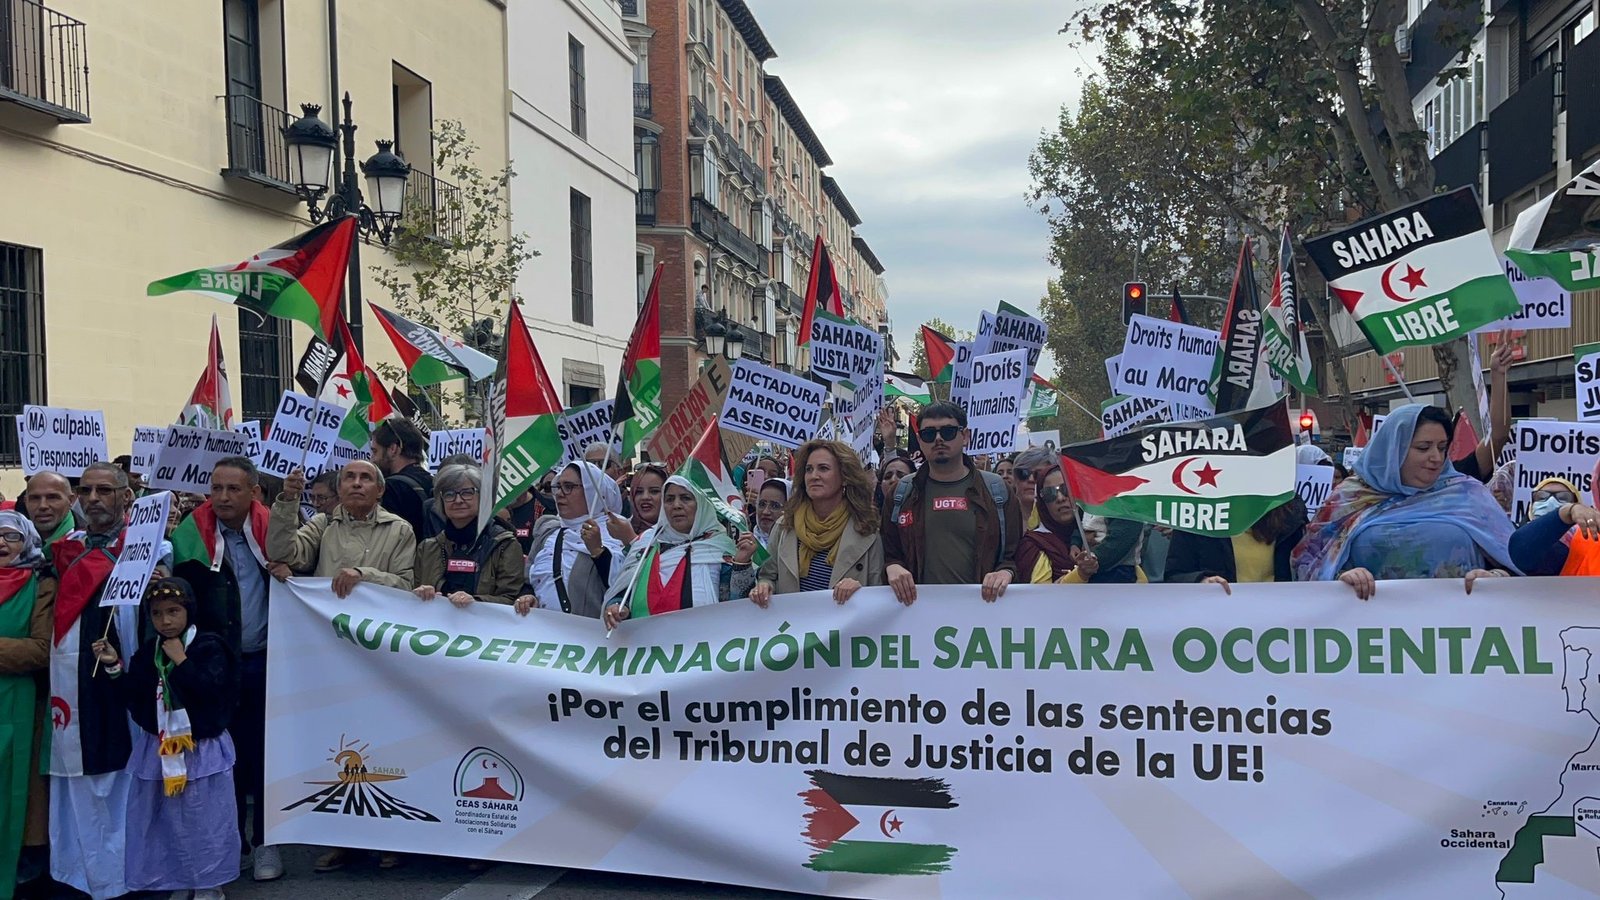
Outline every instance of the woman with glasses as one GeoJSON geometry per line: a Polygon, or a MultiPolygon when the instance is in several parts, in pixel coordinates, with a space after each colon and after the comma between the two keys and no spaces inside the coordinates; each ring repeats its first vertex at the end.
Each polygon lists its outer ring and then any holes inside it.
{"type": "Polygon", "coordinates": [[[752,523],[752,529],[760,545],[764,548],[768,547],[771,536],[781,517],[790,492],[790,480],[774,477],[766,479],[758,492],[752,523]]]}
{"type": "Polygon", "coordinates": [[[493,516],[480,532],[478,517],[480,508],[481,470],[476,466],[456,464],[444,466],[434,479],[434,503],[444,522],[440,532],[417,546],[414,573],[417,584],[413,592],[424,602],[443,594],[454,607],[463,608],[479,601],[511,605],[523,583],[523,556],[514,531],[493,516]]]}
{"type": "Polygon", "coordinates": [[[1022,513],[1024,529],[1031,530],[1040,526],[1042,521],[1041,510],[1037,501],[1037,493],[1044,475],[1054,467],[1059,467],[1059,456],[1041,447],[1032,447],[1018,454],[1014,461],[1012,480],[1022,513]]]}
{"type": "Polygon", "coordinates": [[[29,520],[18,511],[0,511],[0,896],[10,897],[15,878],[23,882],[41,876],[46,869],[48,838],[46,781],[40,775],[38,723],[48,722],[47,693],[41,692],[39,674],[47,667],[52,639],[56,578],[41,573],[46,567],[40,536],[29,520]]]}
{"type": "Polygon", "coordinates": [[[812,440],[798,449],[795,458],[800,477],[787,502],[783,517],[766,546],[769,552],[749,598],[759,606],[766,607],[774,593],[832,590],[835,602],[844,604],[861,586],[884,585],[884,561],[877,509],[872,504],[873,483],[851,448],[842,442],[812,440]]]}
{"type": "Polygon", "coordinates": [[[1593,506],[1578,502],[1579,493],[1570,483],[1558,478],[1546,479],[1533,491],[1533,518],[1513,534],[1510,540],[1511,561],[1529,575],[1600,576],[1600,513],[1595,508],[1600,505],[1600,483],[1592,479],[1600,477],[1599,463],[1591,481],[1593,506]]]}
{"type": "Polygon", "coordinates": [[[527,575],[533,593],[520,595],[513,604],[519,615],[526,615],[534,606],[592,618],[600,618],[606,594],[619,575],[625,556],[623,545],[612,533],[609,526],[622,515],[622,497],[617,484],[593,463],[576,461],[561,469],[551,486],[556,514],[544,517],[535,525],[527,575]]]}

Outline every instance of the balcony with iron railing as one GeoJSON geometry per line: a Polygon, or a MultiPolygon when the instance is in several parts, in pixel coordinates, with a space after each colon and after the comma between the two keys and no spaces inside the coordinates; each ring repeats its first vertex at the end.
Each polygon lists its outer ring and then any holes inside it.
{"type": "Polygon", "coordinates": [[[466,214],[460,188],[430,174],[413,169],[406,181],[404,200],[405,208],[403,226],[423,232],[425,236],[445,241],[463,236],[466,214]]]}
{"type": "Polygon", "coordinates": [[[711,120],[703,101],[695,97],[690,97],[689,101],[690,115],[690,127],[692,132],[699,137],[705,137],[711,134],[711,120]]]}
{"type": "Polygon", "coordinates": [[[636,196],[636,225],[652,226],[656,225],[657,207],[657,190],[652,188],[640,188],[636,196]]]}
{"type": "Polygon", "coordinates": [[[653,112],[652,85],[647,83],[633,83],[633,115],[637,118],[649,118],[653,112]]]}
{"type": "Polygon", "coordinates": [[[785,283],[779,282],[773,283],[776,310],[781,314],[794,315],[799,314],[802,308],[802,298],[792,287],[785,283]]]}
{"type": "Polygon", "coordinates": [[[290,175],[288,145],[284,135],[285,128],[294,121],[295,117],[250,95],[231,94],[223,97],[227,123],[228,164],[221,172],[226,176],[250,181],[290,193],[296,193],[290,175]]]}
{"type": "Polygon", "coordinates": [[[90,122],[86,24],[33,0],[0,0],[0,99],[46,114],[61,123],[78,124],[90,122]]]}
{"type": "MultiPolygon", "coordinates": [[[[764,363],[771,363],[773,359],[774,345],[774,338],[752,326],[730,320],[723,320],[722,325],[737,329],[743,340],[741,355],[745,358],[764,363]]],[[[694,314],[694,331],[697,340],[704,341],[706,328],[713,322],[719,320],[719,311],[705,307],[696,307],[694,314]]]]}
{"type": "Polygon", "coordinates": [[[769,252],[760,247],[755,240],[743,234],[728,217],[702,197],[695,197],[692,202],[691,223],[695,232],[729,252],[733,256],[764,275],[769,252]]]}

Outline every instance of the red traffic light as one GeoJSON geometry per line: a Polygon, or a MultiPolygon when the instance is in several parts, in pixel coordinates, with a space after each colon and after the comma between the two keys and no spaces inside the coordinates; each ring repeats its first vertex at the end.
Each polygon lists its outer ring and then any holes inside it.
{"type": "Polygon", "coordinates": [[[1315,423],[1314,416],[1309,412],[1304,412],[1299,418],[1299,424],[1302,431],[1311,431],[1315,423]]]}
{"type": "Polygon", "coordinates": [[[1130,283],[1127,288],[1128,294],[1131,299],[1138,299],[1143,296],[1144,288],[1142,284],[1136,283],[1130,283]]]}
{"type": "Polygon", "coordinates": [[[1122,320],[1126,324],[1133,315],[1146,315],[1146,283],[1134,281],[1125,283],[1122,298],[1122,320]]]}

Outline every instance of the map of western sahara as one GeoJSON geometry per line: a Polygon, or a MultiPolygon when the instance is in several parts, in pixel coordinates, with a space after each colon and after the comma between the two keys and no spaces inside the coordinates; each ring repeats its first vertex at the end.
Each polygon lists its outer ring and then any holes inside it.
{"type": "Polygon", "coordinates": [[[1567,712],[1588,717],[1596,726],[1587,744],[1570,758],[1559,779],[1560,790],[1556,799],[1544,811],[1532,814],[1516,832],[1511,848],[1501,860],[1495,879],[1503,898],[1594,895],[1578,885],[1592,884],[1600,861],[1600,627],[1569,627],[1560,632],[1563,650],[1563,683],[1567,712]]]}

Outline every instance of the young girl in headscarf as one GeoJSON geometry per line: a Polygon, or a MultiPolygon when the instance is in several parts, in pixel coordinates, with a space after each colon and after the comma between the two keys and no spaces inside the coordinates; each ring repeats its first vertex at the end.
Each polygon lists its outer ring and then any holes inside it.
{"type": "Polygon", "coordinates": [[[541,518],[535,526],[527,576],[533,591],[518,597],[513,606],[522,616],[535,606],[598,619],[608,589],[614,584],[622,567],[623,546],[606,525],[623,511],[618,485],[597,466],[577,460],[560,471],[552,485],[556,514],[541,518]]]}
{"type": "Polygon", "coordinates": [[[611,585],[605,615],[608,628],[629,617],[657,614],[746,597],[755,583],[755,572],[750,564],[758,545],[753,533],[745,531],[732,538],[728,526],[719,519],[714,503],[679,474],[668,478],[663,494],[663,509],[657,525],[640,538],[629,555],[621,576],[611,585]]]}
{"type": "Polygon", "coordinates": [[[1364,600],[1374,595],[1376,579],[1466,578],[1468,591],[1478,577],[1509,574],[1511,524],[1486,486],[1476,479],[1456,472],[1449,459],[1452,422],[1442,409],[1414,403],[1390,413],[1357,462],[1355,475],[1338,484],[1291,555],[1297,581],[1343,580],[1364,600]]]}
{"type": "Polygon", "coordinates": [[[106,673],[113,678],[134,722],[140,727],[129,763],[128,833],[140,837],[127,843],[127,887],[133,891],[194,891],[194,900],[221,900],[220,887],[238,878],[241,853],[233,785],[234,747],[227,729],[238,695],[238,661],[222,637],[195,627],[196,601],[189,583],[182,578],[159,578],[147,588],[143,605],[156,636],[139,648],[125,668],[107,641],[95,641],[93,648],[106,673]]]}
{"type": "Polygon", "coordinates": [[[24,515],[10,510],[0,512],[0,900],[10,900],[17,882],[25,879],[19,871],[19,857],[28,876],[43,874],[48,840],[46,817],[48,802],[45,780],[39,775],[40,723],[48,721],[37,675],[48,666],[56,580],[39,573],[45,564],[39,533],[24,515]]]}

